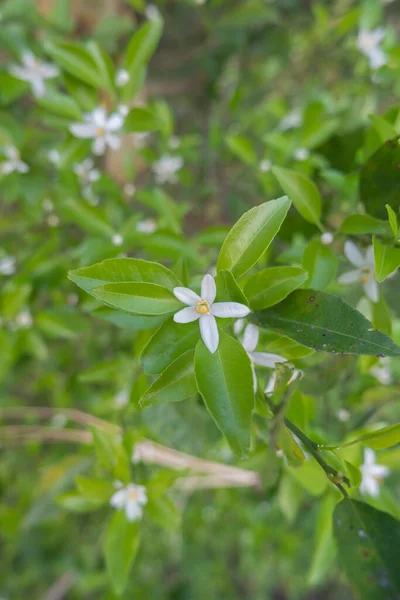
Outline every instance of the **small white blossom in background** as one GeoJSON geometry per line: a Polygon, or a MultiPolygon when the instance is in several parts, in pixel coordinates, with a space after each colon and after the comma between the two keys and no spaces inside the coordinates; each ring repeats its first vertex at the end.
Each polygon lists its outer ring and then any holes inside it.
{"type": "Polygon", "coordinates": [[[16,147],[12,146],[8,146],[4,148],[4,154],[7,159],[0,163],[0,173],[6,175],[13,173],[13,172],[26,173],[29,171],[29,167],[26,163],[21,160],[19,151],[16,147]]]}
{"type": "Polygon", "coordinates": [[[132,138],[134,142],[134,145],[138,148],[142,148],[147,145],[148,142],[151,136],[151,132],[141,132],[143,133],[138,133],[132,134],[132,138]]]}
{"type": "Polygon", "coordinates": [[[35,97],[41,98],[45,96],[46,91],[45,84],[45,80],[57,77],[59,73],[59,69],[54,65],[42,62],[29,51],[25,51],[22,55],[21,60],[22,65],[12,65],[9,70],[10,74],[14,77],[30,84],[32,92],[35,97]]]}
{"type": "Polygon", "coordinates": [[[338,279],[338,282],[342,284],[349,284],[359,282],[363,284],[365,293],[368,298],[374,302],[378,302],[379,294],[378,285],[374,276],[374,255],[373,246],[369,246],[364,256],[352,241],[346,241],[344,248],[344,252],[350,263],[356,267],[356,269],[343,273],[338,279]]]}
{"type": "Polygon", "coordinates": [[[252,324],[248,324],[245,329],[242,344],[250,359],[253,376],[254,390],[255,392],[257,389],[257,379],[255,371],[255,365],[261,366],[274,369],[276,363],[286,362],[285,358],[277,354],[260,352],[254,352],[259,340],[259,331],[258,327],[252,324]]]}
{"type": "Polygon", "coordinates": [[[119,149],[122,143],[121,136],[121,129],[125,120],[120,113],[113,113],[108,115],[106,111],[102,106],[89,113],[84,114],[84,121],[80,123],[73,123],[70,127],[70,131],[76,138],[93,139],[92,150],[95,155],[103,155],[109,146],[113,151],[119,149]]]}
{"type": "Polygon", "coordinates": [[[33,323],[33,319],[31,314],[29,310],[22,310],[15,318],[14,323],[15,329],[26,329],[31,327],[33,323]]]}
{"type": "Polygon", "coordinates": [[[265,159],[259,162],[259,170],[262,172],[268,172],[271,170],[272,166],[271,160],[265,159]]]}
{"type": "Polygon", "coordinates": [[[136,191],[136,186],[132,183],[126,183],[123,188],[124,192],[127,197],[133,197],[136,191]]]}
{"type": "Polygon", "coordinates": [[[308,159],[310,155],[310,153],[308,149],[304,148],[300,148],[296,150],[294,154],[294,158],[299,161],[304,161],[308,159]]]}
{"type": "Polygon", "coordinates": [[[60,221],[59,217],[55,214],[50,214],[47,219],[47,223],[49,226],[50,227],[56,227],[59,225],[60,221]]]}
{"type": "Polygon", "coordinates": [[[54,205],[50,198],[44,198],[42,202],[42,207],[43,211],[48,213],[53,211],[54,207],[54,205]]]}
{"type": "Polygon", "coordinates": [[[90,158],[86,158],[82,163],[76,163],[72,166],[74,173],[78,176],[82,183],[86,185],[95,182],[99,180],[101,174],[99,170],[94,167],[94,161],[90,158]]]}
{"type": "MultiPolygon", "coordinates": [[[[274,372],[270,378],[267,383],[267,385],[264,390],[264,395],[269,395],[273,393],[274,391],[277,375],[276,371],[274,371],[274,372]]],[[[297,379],[303,377],[304,373],[299,369],[293,369],[292,375],[288,382],[287,383],[287,387],[297,379]]]]}
{"type": "Polygon", "coordinates": [[[379,359],[378,364],[373,366],[369,371],[381,384],[386,386],[393,384],[393,378],[392,373],[390,367],[390,357],[386,357],[379,359]]]}
{"type": "Polygon", "coordinates": [[[194,0],[196,5],[201,6],[205,4],[207,0],[194,0]]]}
{"type": "Polygon", "coordinates": [[[155,232],[157,228],[156,220],[149,218],[138,222],[136,226],[136,231],[137,231],[141,233],[149,235],[155,232]]]}
{"type": "Polygon", "coordinates": [[[387,477],[391,471],[386,466],[377,464],[375,452],[371,448],[366,448],[364,452],[364,461],[360,468],[362,475],[362,481],[360,487],[360,491],[363,495],[367,494],[373,497],[378,497],[380,493],[380,484],[383,478],[387,477]]]}
{"type": "Polygon", "coordinates": [[[110,500],[110,504],[113,508],[120,509],[124,509],[128,521],[132,522],[141,518],[143,514],[143,508],[141,508],[147,504],[147,492],[145,487],[131,483],[114,493],[110,500]]]}
{"type": "Polygon", "coordinates": [[[291,129],[300,127],[302,125],[303,121],[301,113],[297,110],[292,110],[287,116],[283,118],[279,125],[279,129],[282,131],[290,130],[291,129]]]}
{"type": "Polygon", "coordinates": [[[129,393],[125,390],[120,390],[114,397],[114,405],[118,408],[122,408],[126,406],[129,402],[129,397],[130,399],[129,393]]]}
{"type": "Polygon", "coordinates": [[[117,233],[112,236],[111,240],[114,246],[120,246],[124,243],[124,239],[122,235],[117,233]]]}
{"type": "Polygon", "coordinates": [[[120,104],[117,109],[118,113],[125,119],[125,118],[128,114],[130,110],[129,106],[124,104],[120,104]]]}
{"type": "Polygon", "coordinates": [[[329,232],[324,232],[321,236],[321,243],[325,245],[329,245],[333,243],[334,237],[333,233],[329,232]]]}
{"type": "Polygon", "coordinates": [[[337,418],[342,422],[346,422],[350,419],[351,415],[351,413],[345,408],[340,408],[337,412],[337,418]]]}
{"type": "Polygon", "coordinates": [[[119,69],[116,74],[115,80],[115,84],[119,87],[121,87],[125,86],[128,82],[130,78],[129,72],[125,69],[119,69]]]}
{"type": "Polygon", "coordinates": [[[200,331],[202,339],[207,348],[211,353],[215,353],[218,347],[219,339],[219,335],[218,328],[215,317],[226,318],[234,318],[245,317],[250,313],[250,309],[246,306],[242,304],[234,302],[214,302],[216,295],[216,285],[214,279],[211,275],[207,274],[203,278],[201,286],[201,297],[190,289],[185,287],[175,287],[172,291],[178,300],[188,306],[174,314],[173,320],[177,323],[183,324],[199,320],[200,331]]]}
{"type": "Polygon", "coordinates": [[[60,163],[61,157],[59,150],[53,149],[49,151],[47,156],[50,163],[54,164],[56,166],[60,163]]]}
{"type": "Polygon", "coordinates": [[[150,20],[154,20],[160,18],[160,12],[158,8],[154,5],[153,4],[149,4],[146,8],[145,10],[145,14],[146,18],[150,20]]]}
{"type": "Polygon", "coordinates": [[[157,184],[171,183],[175,183],[178,181],[176,173],[183,167],[183,159],[178,156],[163,155],[157,162],[153,163],[152,167],[155,177],[157,184]]]}
{"type": "Polygon", "coordinates": [[[16,258],[12,256],[6,256],[8,257],[1,258],[0,261],[0,275],[8,276],[9,275],[13,275],[16,271],[16,258]]]}
{"type": "Polygon", "coordinates": [[[64,428],[67,424],[68,420],[67,418],[64,414],[60,413],[59,414],[55,414],[51,419],[51,424],[53,427],[60,428],[64,428]]]}
{"type": "Polygon", "coordinates": [[[179,148],[181,144],[181,141],[179,137],[177,136],[171,136],[169,139],[168,143],[168,147],[173,150],[175,150],[179,148]]]}
{"type": "Polygon", "coordinates": [[[357,49],[368,58],[371,69],[378,69],[387,63],[387,58],[380,45],[385,36],[385,32],[383,28],[379,28],[372,30],[360,30],[357,39],[357,49]]]}

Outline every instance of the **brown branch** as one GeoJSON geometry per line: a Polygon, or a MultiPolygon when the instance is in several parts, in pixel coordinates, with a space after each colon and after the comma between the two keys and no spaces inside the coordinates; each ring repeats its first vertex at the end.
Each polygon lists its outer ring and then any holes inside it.
{"type": "Polygon", "coordinates": [[[75,584],[77,577],[76,573],[72,571],[67,571],[52,585],[43,597],[42,600],[62,600],[65,596],[65,595],[72,587],[75,584]]]}

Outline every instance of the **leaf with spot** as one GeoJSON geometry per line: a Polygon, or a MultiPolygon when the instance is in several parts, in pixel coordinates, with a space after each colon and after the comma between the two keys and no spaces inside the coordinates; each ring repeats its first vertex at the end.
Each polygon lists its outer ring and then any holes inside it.
{"type": "Polygon", "coordinates": [[[359,197],[369,214],[380,219],[387,219],[386,204],[390,204],[396,212],[399,206],[400,192],[400,152],[399,137],[387,141],[366,161],[361,170],[359,184],[359,197]]]}
{"type": "Polygon", "coordinates": [[[273,307],[259,311],[255,311],[249,318],[258,325],[266,329],[271,329],[321,353],[369,355],[382,356],[400,356],[400,348],[389,337],[374,329],[372,324],[359,312],[339,298],[321,291],[311,290],[296,290],[283,301],[273,307]]]}
{"type": "Polygon", "coordinates": [[[348,499],[344,499],[337,507],[333,516],[334,535],[337,541],[340,561],[349,580],[363,600],[398,600],[400,596],[400,572],[398,560],[398,549],[400,545],[400,522],[387,513],[380,511],[365,503],[348,499]]]}

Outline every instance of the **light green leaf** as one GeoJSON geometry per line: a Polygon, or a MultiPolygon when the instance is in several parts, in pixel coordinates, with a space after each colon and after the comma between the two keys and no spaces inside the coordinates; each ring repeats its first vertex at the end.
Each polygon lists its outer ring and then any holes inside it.
{"type": "Polygon", "coordinates": [[[320,221],[321,215],[321,198],[318,189],[312,181],[303,174],[296,171],[278,167],[273,167],[272,170],[284,191],[293,202],[298,211],[305,220],[321,227],[320,221]]]}
{"type": "Polygon", "coordinates": [[[216,301],[221,302],[237,302],[248,306],[248,301],[245,295],[237,283],[235,278],[231,272],[226,270],[221,270],[215,278],[217,292],[216,301]]]}
{"type": "Polygon", "coordinates": [[[244,291],[250,302],[250,307],[254,310],[270,307],[284,299],[289,294],[303,283],[307,278],[307,273],[302,269],[298,267],[273,267],[261,271],[250,278],[245,285],[244,291]]]}
{"type": "Polygon", "coordinates": [[[116,478],[126,481],[130,481],[130,473],[129,460],[119,438],[119,430],[115,426],[115,430],[106,431],[103,429],[90,425],[89,428],[92,434],[94,446],[99,463],[114,474],[116,478]]]}
{"type": "Polygon", "coordinates": [[[235,277],[240,277],[257,262],[269,246],[282,225],[290,206],[290,201],[286,196],[281,198],[267,202],[249,210],[237,221],[228,234],[222,246],[217,263],[217,272],[225,269],[231,271],[235,277]]]}
{"type": "Polygon", "coordinates": [[[397,424],[370,432],[343,444],[339,444],[334,446],[327,446],[326,449],[336,449],[351,446],[355,444],[362,443],[374,449],[382,449],[391,447],[400,442],[400,424],[397,424]]]}
{"type": "Polygon", "coordinates": [[[360,214],[358,215],[351,215],[344,219],[339,228],[338,231],[345,234],[357,235],[368,234],[390,235],[390,228],[387,222],[373,217],[367,214],[360,214]]]}
{"type": "Polygon", "coordinates": [[[338,266],[338,261],[335,254],[330,247],[324,245],[318,240],[313,240],[307,245],[302,258],[302,266],[308,273],[308,278],[304,286],[305,287],[321,290],[328,286],[335,278],[338,266]]]}
{"type": "Polygon", "coordinates": [[[242,135],[228,135],[225,139],[226,144],[233,154],[234,154],[246,164],[253,165],[257,162],[257,155],[252,144],[249,139],[242,135]]]}
{"type": "Polygon", "coordinates": [[[319,352],[335,354],[339,353],[363,355],[387,356],[400,356],[400,348],[389,337],[374,329],[371,323],[360,313],[338,297],[320,291],[310,290],[296,290],[282,302],[272,308],[256,311],[248,317],[256,324],[267,329],[271,329],[319,352]]]}
{"type": "Polygon", "coordinates": [[[197,343],[195,354],[195,372],[198,388],[210,413],[218,427],[225,436],[236,454],[243,457],[247,455],[249,449],[251,417],[254,405],[253,378],[249,358],[241,343],[221,332],[218,349],[214,354],[210,353],[201,340],[197,343]]]}
{"type": "Polygon", "coordinates": [[[87,50],[92,58],[97,67],[99,73],[104,86],[109,92],[113,93],[115,89],[114,83],[115,79],[114,67],[110,58],[103,50],[96,41],[90,40],[87,44],[87,50]]]}
{"type": "Polygon", "coordinates": [[[374,237],[373,240],[375,267],[375,276],[378,282],[382,282],[390,275],[395,272],[400,265],[400,248],[395,248],[382,244],[378,239],[374,237]]]}
{"type": "Polygon", "coordinates": [[[140,357],[140,361],[145,372],[149,374],[156,374],[160,373],[166,369],[170,363],[187,351],[194,348],[200,336],[199,326],[198,322],[183,324],[174,323],[173,319],[168,319],[156,332],[145,347],[140,357]]]}
{"type": "Polygon", "coordinates": [[[74,120],[79,121],[82,119],[82,113],[77,103],[69,96],[52,90],[48,90],[45,96],[41,98],[37,98],[38,105],[52,113],[74,120]]]}
{"type": "Polygon", "coordinates": [[[100,505],[98,502],[92,499],[87,499],[82,495],[74,491],[66,492],[59,495],[55,499],[57,504],[66,510],[76,513],[85,513],[92,512],[98,509],[100,505]]]}
{"type": "Polygon", "coordinates": [[[77,224],[86,230],[96,235],[104,236],[111,241],[114,231],[105,217],[99,207],[88,206],[86,203],[80,202],[72,198],[68,198],[64,202],[61,207],[62,214],[69,220],[77,224]]]}
{"type": "Polygon", "coordinates": [[[123,512],[117,511],[111,518],[108,524],[104,542],[104,554],[108,572],[114,589],[117,594],[122,594],[127,584],[130,569],[140,544],[140,521],[128,522],[123,512]]]}
{"type": "Polygon", "coordinates": [[[399,230],[397,216],[394,210],[387,203],[386,208],[388,215],[388,219],[390,227],[396,240],[398,239],[399,230]]]}
{"type": "Polygon", "coordinates": [[[337,507],[333,515],[334,533],[337,542],[340,561],[349,580],[363,600],[387,600],[398,597],[400,593],[400,574],[396,549],[400,546],[400,523],[390,515],[362,502],[348,499],[344,499],[337,507]]]}
{"type": "Polygon", "coordinates": [[[99,479],[81,476],[77,476],[75,481],[79,492],[85,499],[100,507],[101,506],[108,503],[110,498],[115,491],[115,489],[112,482],[99,479]]]}
{"type": "Polygon", "coordinates": [[[183,307],[182,305],[168,289],[157,284],[138,282],[121,282],[119,283],[110,283],[103,286],[92,289],[92,294],[99,300],[107,304],[119,309],[136,314],[142,315],[155,316],[171,313],[183,307]]]}
{"type": "Polygon", "coordinates": [[[194,350],[188,350],[169,365],[146,391],[140,399],[140,405],[143,407],[160,404],[185,400],[197,392],[197,387],[194,372],[194,350]]]}
{"type": "Polygon", "coordinates": [[[156,131],[161,129],[162,123],[157,116],[148,110],[143,108],[132,108],[125,119],[123,128],[125,133],[136,133],[141,132],[156,131]]]}
{"type": "Polygon", "coordinates": [[[333,512],[338,502],[338,498],[336,494],[332,493],[327,493],[323,499],[319,508],[316,526],[315,547],[311,564],[308,576],[308,580],[309,584],[314,586],[321,583],[335,555],[335,548],[332,527],[332,518],[333,512]]]}
{"type": "Polygon", "coordinates": [[[90,53],[82,46],[78,44],[66,43],[57,43],[52,41],[46,40],[45,44],[45,48],[49,55],[64,69],[72,75],[95,88],[106,87],[102,75],[99,71],[96,63],[90,53]]]}

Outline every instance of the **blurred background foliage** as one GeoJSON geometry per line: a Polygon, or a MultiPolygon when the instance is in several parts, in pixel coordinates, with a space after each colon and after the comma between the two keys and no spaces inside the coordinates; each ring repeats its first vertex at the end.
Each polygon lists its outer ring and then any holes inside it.
{"type": "MultiPolygon", "coordinates": [[[[11,138],[31,170],[25,174],[14,173],[1,178],[0,373],[1,386],[0,417],[0,599],[114,598],[104,568],[100,539],[109,510],[103,509],[90,515],[71,515],[56,498],[74,487],[75,477],[94,469],[91,449],[66,432],[80,430],[66,409],[76,409],[135,431],[136,439],[144,436],[183,451],[227,463],[234,459],[197,398],[184,404],[138,409],[138,399],[147,385],[137,360],[150,333],[102,308],[67,279],[66,271],[124,253],[162,262],[184,274],[188,268],[200,273],[212,265],[229,226],[249,207],[282,195],[271,166],[294,168],[312,176],[322,192],[326,227],[334,232],[345,218],[359,211],[356,181],[359,167],[385,140],[399,134],[400,48],[397,43],[400,14],[398,2],[337,0],[166,0],[156,4],[165,21],[163,36],[135,101],[147,104],[163,123],[160,134],[128,134],[120,150],[97,159],[100,177],[89,183],[72,169],[87,156],[87,149],[72,148],[61,116],[27,94],[26,85],[10,76],[9,67],[27,46],[47,58],[46,40],[97,40],[118,67],[129,39],[155,8],[139,0],[91,0],[84,3],[64,0],[3,0],[0,5],[0,136],[3,145],[11,138]],[[374,71],[357,45],[358,31],[383,27],[386,64],[374,71]],[[25,407],[50,407],[48,412],[27,411],[25,407]]],[[[172,493],[177,507],[164,514],[164,528],[149,523],[125,597],[168,599],[352,599],[352,591],[338,573],[333,544],[324,545],[329,502],[310,474],[292,476],[285,470],[264,490],[206,490],[172,493]]],[[[309,434],[333,442],[367,423],[372,414],[384,423],[399,420],[397,367],[386,363],[385,382],[372,373],[376,358],[299,356],[296,365],[308,369],[302,385],[309,434]]],[[[272,251],[275,262],[300,264],[310,239],[318,251],[327,253],[332,275],[327,283],[356,305],[362,291],[332,282],[340,262],[321,246],[318,229],[292,210],[272,251]]],[[[371,319],[400,342],[397,279],[384,283],[385,299],[371,319]]],[[[379,460],[393,472],[376,505],[399,517],[399,448],[382,453],[379,460]]],[[[82,84],[79,93],[100,103],[109,99],[82,84]]],[[[63,84],[73,96],[74,81],[63,74],[63,84]]],[[[245,466],[258,469],[266,456],[262,455],[245,466]]],[[[277,458],[263,475],[280,468],[277,458]]],[[[359,447],[352,451],[356,463],[362,460],[359,447]]],[[[341,248],[340,234],[333,247],[341,248]]]]}

